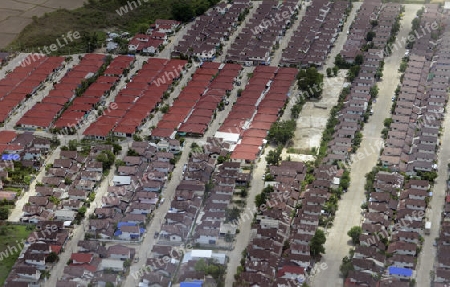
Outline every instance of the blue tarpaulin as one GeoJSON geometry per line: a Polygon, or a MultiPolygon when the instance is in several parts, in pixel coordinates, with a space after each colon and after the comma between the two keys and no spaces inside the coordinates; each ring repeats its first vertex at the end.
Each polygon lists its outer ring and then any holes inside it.
{"type": "Polygon", "coordinates": [[[407,277],[411,277],[414,271],[408,268],[404,268],[392,266],[391,266],[388,268],[390,276],[391,275],[397,275],[407,277]]]}
{"type": "Polygon", "coordinates": [[[180,287],[202,287],[203,285],[203,281],[191,281],[189,282],[182,282],[180,283],[180,287]]]}

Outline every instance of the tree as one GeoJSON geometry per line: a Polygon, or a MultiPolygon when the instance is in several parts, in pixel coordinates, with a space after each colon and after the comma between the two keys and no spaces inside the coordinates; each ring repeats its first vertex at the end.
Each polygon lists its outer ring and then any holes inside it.
{"type": "Polygon", "coordinates": [[[333,71],[333,75],[336,76],[337,76],[339,69],[339,67],[338,66],[334,66],[332,69],[333,71]]]}
{"type": "Polygon", "coordinates": [[[239,218],[241,211],[241,210],[236,207],[234,207],[230,209],[229,208],[225,209],[225,213],[226,219],[227,222],[231,222],[237,220],[239,218]]]}
{"type": "Polygon", "coordinates": [[[166,114],[169,110],[170,106],[169,108],[169,105],[165,104],[167,105],[165,105],[160,109],[161,113],[166,114]]]}
{"type": "Polygon", "coordinates": [[[358,54],[355,58],[354,62],[356,66],[357,65],[362,65],[364,61],[363,55],[362,54],[358,54]]]}
{"type": "Polygon", "coordinates": [[[347,233],[348,236],[351,237],[353,244],[359,244],[360,242],[359,238],[362,233],[362,228],[359,226],[355,226],[351,228],[347,233]]]}
{"type": "Polygon", "coordinates": [[[342,263],[340,267],[340,271],[343,277],[346,278],[348,275],[349,271],[355,270],[354,269],[354,268],[350,258],[347,256],[345,256],[342,261],[342,263]]]}
{"type": "Polygon", "coordinates": [[[294,136],[295,131],[296,127],[296,122],[293,120],[289,120],[285,121],[282,121],[273,123],[269,131],[268,136],[269,141],[273,142],[275,144],[280,144],[284,145],[288,143],[294,136]]]}
{"type": "Polygon", "coordinates": [[[369,31],[366,36],[366,41],[370,42],[371,41],[372,41],[376,34],[375,32],[371,31],[369,31]]]}
{"type": "Polygon", "coordinates": [[[78,211],[79,215],[80,214],[83,218],[86,212],[87,212],[87,208],[84,206],[82,206],[78,211]]]}
{"type": "Polygon", "coordinates": [[[97,161],[102,163],[103,170],[107,170],[112,166],[115,161],[115,155],[110,151],[102,151],[96,158],[97,161]]]}
{"type": "Polygon", "coordinates": [[[77,151],[77,141],[75,138],[74,140],[70,140],[69,142],[68,149],[71,151],[77,151]]]}
{"type": "Polygon", "coordinates": [[[320,98],[322,93],[323,85],[323,74],[319,73],[316,68],[312,67],[305,70],[300,70],[297,76],[298,82],[298,86],[300,90],[303,90],[308,98],[320,98]]]}
{"type": "Polygon", "coordinates": [[[127,156],[139,156],[139,153],[133,149],[130,148],[127,152],[127,156]]]}
{"type": "Polygon", "coordinates": [[[1,206],[0,209],[0,220],[7,220],[9,215],[9,209],[7,207],[3,206],[1,206]]]}
{"type": "Polygon", "coordinates": [[[59,261],[59,257],[55,252],[51,252],[46,258],[45,261],[51,263],[59,261]]]}
{"type": "Polygon", "coordinates": [[[172,8],[172,14],[174,19],[179,21],[186,22],[192,19],[195,15],[194,11],[191,5],[191,4],[186,1],[181,0],[177,0],[179,1],[174,2],[172,8]]]}
{"type": "Polygon", "coordinates": [[[310,244],[310,251],[312,256],[316,258],[320,257],[322,255],[320,254],[325,254],[325,250],[324,246],[323,246],[326,241],[325,233],[320,229],[317,229],[314,235],[311,239],[310,244]]]}
{"type": "Polygon", "coordinates": [[[283,147],[282,146],[278,146],[276,150],[273,150],[269,151],[266,157],[267,164],[272,165],[276,165],[277,167],[282,159],[281,155],[283,147]]]}

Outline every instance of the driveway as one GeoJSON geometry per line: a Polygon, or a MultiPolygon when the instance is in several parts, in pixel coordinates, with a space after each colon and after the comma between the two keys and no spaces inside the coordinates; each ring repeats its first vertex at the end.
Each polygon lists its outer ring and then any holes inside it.
{"type": "MultiPolygon", "coordinates": [[[[405,51],[404,47],[395,51],[390,57],[385,59],[384,74],[382,81],[378,83],[379,91],[379,96],[376,103],[373,106],[374,113],[364,127],[361,145],[358,151],[364,154],[363,160],[354,161],[351,165],[351,182],[347,193],[345,193],[339,203],[339,207],[332,228],[326,231],[327,235],[327,240],[325,244],[325,249],[326,253],[320,262],[326,263],[328,268],[321,272],[321,276],[318,276],[312,279],[312,286],[322,287],[327,286],[343,286],[343,281],[339,270],[343,257],[348,255],[350,249],[354,247],[351,243],[350,239],[347,235],[347,231],[354,226],[360,226],[362,218],[360,206],[365,201],[364,186],[366,181],[365,176],[377,163],[381,146],[373,142],[380,140],[381,132],[384,127],[384,119],[391,116],[390,111],[392,104],[391,97],[399,83],[400,75],[398,69],[405,51]]],[[[401,28],[397,37],[407,36],[411,28],[411,22],[420,6],[421,5],[406,5],[406,10],[405,15],[401,22],[401,28]]]]}

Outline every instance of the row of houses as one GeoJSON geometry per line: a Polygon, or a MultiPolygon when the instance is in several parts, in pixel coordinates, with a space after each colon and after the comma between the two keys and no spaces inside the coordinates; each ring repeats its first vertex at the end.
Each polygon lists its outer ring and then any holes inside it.
{"type": "MultiPolygon", "coordinates": [[[[215,169],[219,156],[226,157],[228,145],[213,138],[208,138],[201,150],[193,151],[187,163],[183,168],[182,180],[175,189],[175,193],[171,201],[168,213],[164,214],[160,231],[154,236],[157,240],[148,258],[145,273],[139,274],[142,286],[169,286],[171,282],[200,281],[204,282],[215,281],[195,268],[196,262],[201,259],[221,262],[221,264],[225,264],[225,255],[211,251],[190,250],[194,244],[198,244],[204,247],[218,246],[220,237],[218,226],[222,220],[219,210],[207,210],[203,198],[213,192],[208,189],[214,190],[214,186],[207,186],[215,169]],[[217,229],[217,234],[206,233],[217,229]]],[[[223,204],[223,198],[216,198],[223,204]]],[[[223,163],[226,165],[231,163],[223,163]]]]}
{"type": "Polygon", "coordinates": [[[209,124],[214,118],[214,114],[218,108],[219,103],[224,101],[234,87],[233,82],[236,81],[241,71],[241,67],[233,64],[222,64],[214,62],[205,62],[195,70],[195,72],[185,88],[180,93],[169,109],[163,116],[162,120],[158,122],[157,126],[151,131],[152,138],[161,138],[174,137],[176,133],[182,136],[201,136],[207,131],[209,124]]]}
{"type": "MultiPolygon", "coordinates": [[[[314,261],[311,256],[309,243],[319,225],[319,220],[321,207],[319,202],[324,202],[330,194],[326,189],[322,195],[312,192],[313,187],[309,187],[302,193],[301,185],[307,173],[307,167],[303,162],[284,161],[278,166],[269,166],[268,172],[273,179],[271,182],[266,182],[265,193],[266,201],[259,207],[251,230],[255,234],[243,254],[244,262],[242,272],[238,272],[234,286],[298,286],[306,281],[307,275],[314,265],[314,261]],[[315,207],[320,208],[318,213],[311,212],[315,207]],[[297,207],[301,205],[301,210],[297,207]]],[[[251,216],[245,220],[252,220],[251,216]]]]}
{"type": "Polygon", "coordinates": [[[64,227],[63,221],[47,221],[43,220],[36,224],[36,230],[30,234],[29,238],[24,242],[23,246],[13,246],[12,249],[21,249],[14,252],[21,252],[5,282],[5,286],[23,286],[27,287],[32,286],[40,286],[41,274],[52,268],[51,267],[51,254],[59,254],[66,244],[70,236],[70,230],[64,227]]]}
{"type": "Polygon", "coordinates": [[[98,72],[100,68],[104,63],[106,59],[106,55],[94,54],[87,54],[82,57],[81,61],[65,74],[63,78],[58,82],[53,84],[53,88],[44,98],[25,113],[17,123],[16,126],[20,128],[31,129],[35,129],[39,128],[44,129],[48,129],[51,125],[58,117],[65,108],[66,103],[73,101],[77,95],[76,91],[87,79],[95,76],[98,72]]]}
{"type": "Polygon", "coordinates": [[[181,152],[182,148],[178,140],[163,140],[157,143],[151,143],[146,141],[138,142],[132,142],[129,147],[129,154],[123,157],[117,164],[116,174],[112,180],[112,185],[108,187],[106,195],[102,197],[101,206],[94,209],[94,213],[86,224],[85,239],[78,242],[78,251],[71,254],[71,261],[69,266],[65,267],[63,275],[57,283],[62,285],[66,284],[98,284],[110,282],[115,286],[120,284],[122,277],[133,260],[137,260],[135,249],[119,244],[106,246],[105,242],[113,241],[134,242],[139,242],[145,233],[151,215],[157,208],[161,200],[160,192],[165,185],[172,170],[174,157],[181,152]]]}
{"type": "MultiPolygon", "coordinates": [[[[443,109],[437,113],[441,114],[430,121],[434,127],[427,126],[429,115],[435,115],[433,109],[427,112],[428,108],[432,107],[434,85],[443,80],[448,83],[448,76],[444,76],[435,82],[429,77],[434,65],[426,57],[421,49],[433,49],[430,34],[424,43],[420,41],[414,44],[402,82],[399,93],[395,99],[395,107],[384,148],[380,157],[381,165],[388,168],[391,172],[378,172],[375,177],[373,190],[369,190],[367,209],[362,227],[363,233],[360,238],[360,245],[356,247],[352,261],[354,270],[349,273],[346,282],[349,286],[361,285],[368,286],[379,284],[379,280],[374,280],[374,276],[380,275],[387,280],[393,281],[396,286],[408,286],[410,280],[414,279],[418,254],[424,234],[425,213],[430,194],[431,183],[427,180],[414,179],[405,181],[405,177],[396,172],[401,172],[407,176],[422,176],[421,172],[434,172],[436,160],[435,154],[438,146],[440,119],[443,115],[443,109]]],[[[426,5],[423,16],[420,20],[420,26],[430,25],[429,20],[436,21],[440,19],[437,5],[426,5]]],[[[439,59],[440,53],[439,48],[435,59],[439,59]]],[[[442,93],[446,102],[447,93],[442,93]]],[[[443,282],[441,276],[438,282],[443,282]]]]}
{"type": "Polygon", "coordinates": [[[377,18],[383,5],[381,0],[374,1],[364,1],[359,10],[356,11],[357,15],[354,20],[350,27],[349,31],[347,31],[347,39],[340,53],[345,61],[352,63],[360,52],[361,48],[368,43],[367,35],[373,28],[374,22],[377,18]]]}
{"type": "MultiPolygon", "coordinates": [[[[443,213],[442,216],[439,236],[437,239],[437,261],[434,270],[434,286],[444,286],[450,284],[450,267],[448,259],[445,255],[449,251],[448,244],[450,237],[448,219],[449,204],[450,200],[448,196],[448,188],[446,194],[443,213]]],[[[450,42],[449,40],[450,32],[448,27],[449,23],[447,14],[446,27],[439,42],[437,47],[438,51],[435,57],[433,58],[436,62],[431,68],[431,73],[433,78],[431,87],[434,87],[434,85],[443,84],[447,86],[447,93],[448,91],[450,75],[449,77],[450,52],[450,42]]],[[[431,93],[435,94],[436,92],[431,93]]]]}
{"type": "Polygon", "coordinates": [[[349,273],[346,279],[346,286],[358,286],[366,284],[370,286],[378,282],[373,279],[383,277],[383,281],[390,281],[397,285],[408,286],[410,280],[415,278],[415,269],[424,234],[425,212],[427,207],[426,200],[429,196],[430,184],[425,180],[406,180],[403,175],[395,172],[379,171],[375,174],[373,185],[367,192],[368,200],[367,207],[364,211],[364,219],[361,227],[362,232],[359,238],[359,243],[354,250],[351,260],[353,268],[349,273]]]}
{"type": "MultiPolygon", "coordinates": [[[[328,147],[331,152],[324,159],[325,163],[331,164],[337,161],[345,162],[351,158],[351,155],[354,151],[354,145],[355,139],[363,127],[364,117],[370,113],[371,105],[374,95],[371,94],[371,88],[376,87],[377,79],[377,72],[382,68],[384,46],[380,49],[369,49],[365,52],[360,51],[358,55],[362,55],[363,59],[359,72],[356,76],[344,101],[343,107],[339,113],[338,123],[335,127],[334,139],[328,143],[328,147]]],[[[386,14],[390,15],[394,9],[398,15],[401,9],[400,4],[388,3],[381,8],[380,14],[382,18],[386,14]]],[[[374,39],[378,38],[375,35],[374,39]]]]}
{"type": "Polygon", "coordinates": [[[221,47],[227,42],[245,16],[252,4],[250,0],[238,0],[230,3],[222,2],[210,9],[203,15],[197,17],[182,39],[177,44],[171,54],[172,57],[194,57],[201,61],[211,61],[215,59],[217,53],[221,51],[221,47]]]}
{"type": "Polygon", "coordinates": [[[138,34],[133,37],[128,44],[128,53],[139,53],[149,55],[154,55],[161,51],[168,42],[169,36],[174,34],[177,31],[181,24],[179,21],[173,20],[157,19],[154,24],[150,25],[146,32],[138,34]]]}
{"type": "Polygon", "coordinates": [[[267,132],[280,115],[283,108],[288,98],[290,88],[297,74],[297,70],[293,68],[282,68],[267,66],[257,66],[244,90],[239,95],[226,119],[222,124],[213,137],[222,139],[234,145],[231,160],[237,162],[250,163],[255,161],[260,153],[262,148],[266,141],[267,132]]]}
{"type": "Polygon", "coordinates": [[[30,54],[22,60],[21,65],[17,67],[5,76],[0,82],[1,100],[2,104],[0,108],[0,123],[4,123],[7,118],[20,108],[21,105],[28,99],[33,96],[47,83],[53,81],[57,73],[63,69],[66,64],[63,57],[48,57],[36,54],[30,54]]]}
{"type": "Polygon", "coordinates": [[[112,284],[112,286],[119,286],[121,281],[121,275],[127,268],[127,263],[136,258],[135,249],[122,245],[118,244],[107,247],[101,244],[97,241],[89,241],[83,240],[78,242],[77,246],[78,252],[72,253],[68,265],[64,267],[63,274],[57,282],[56,286],[60,287],[67,286],[86,286],[90,284],[97,286],[104,286],[108,284],[112,284]]]}
{"type": "MultiPolygon", "coordinates": [[[[53,128],[60,129],[76,129],[84,125],[85,121],[89,122],[88,117],[92,111],[93,112],[97,113],[96,109],[103,103],[110,94],[117,86],[124,74],[126,70],[128,70],[133,66],[135,59],[128,56],[119,56],[112,59],[110,63],[106,68],[103,74],[98,77],[95,82],[90,85],[82,95],[80,95],[71,102],[69,107],[63,112],[52,126],[53,128]]],[[[105,113],[110,114],[112,110],[105,110],[105,113]]]]}
{"type": "Polygon", "coordinates": [[[287,0],[282,2],[278,1],[266,0],[261,2],[252,16],[249,20],[227,52],[225,60],[247,65],[269,65],[271,61],[271,53],[274,46],[278,44],[283,37],[285,33],[291,26],[299,10],[299,0],[287,0]]]}
{"type": "Polygon", "coordinates": [[[283,51],[280,64],[285,66],[298,65],[303,67],[313,65],[318,67],[322,66],[339,35],[346,20],[347,15],[350,10],[350,2],[346,1],[337,1],[331,2],[324,0],[319,1],[314,1],[308,6],[306,6],[306,13],[303,17],[298,27],[294,32],[287,47],[283,51]]]}
{"type": "Polygon", "coordinates": [[[150,58],[135,75],[132,76],[124,88],[120,90],[110,105],[115,107],[115,109],[104,113],[93,122],[89,126],[83,133],[86,137],[91,138],[103,139],[112,134],[121,137],[130,137],[143,126],[161,104],[164,100],[164,96],[176,81],[180,79],[186,71],[186,67],[187,61],[174,59],[170,60],[155,58],[150,58]]]}

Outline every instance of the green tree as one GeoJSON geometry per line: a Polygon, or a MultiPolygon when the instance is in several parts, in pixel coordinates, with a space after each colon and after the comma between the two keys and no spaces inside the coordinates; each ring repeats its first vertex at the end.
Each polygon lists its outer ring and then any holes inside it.
{"type": "Polygon", "coordinates": [[[139,156],[139,153],[135,150],[130,148],[129,150],[128,148],[127,155],[128,156],[139,156]]]}
{"type": "Polygon", "coordinates": [[[359,238],[362,233],[362,228],[359,226],[355,226],[351,228],[347,233],[348,236],[351,237],[353,244],[359,244],[360,242],[359,238]]]}
{"type": "Polygon", "coordinates": [[[59,261],[59,257],[55,252],[51,252],[46,258],[45,261],[51,263],[59,261]]]}
{"type": "Polygon", "coordinates": [[[68,150],[73,151],[77,151],[77,148],[78,144],[76,139],[72,140],[70,140],[68,146],[68,150]]]}
{"type": "Polygon", "coordinates": [[[293,120],[288,120],[286,121],[281,121],[273,123],[269,131],[268,136],[268,140],[274,143],[275,144],[279,144],[286,145],[294,136],[295,131],[296,127],[296,122],[293,120]]]}
{"type": "Polygon", "coordinates": [[[364,61],[364,58],[362,54],[358,54],[355,58],[354,62],[356,66],[357,65],[362,65],[364,61]]]}
{"type": "Polygon", "coordinates": [[[342,261],[342,263],[340,267],[340,272],[345,279],[348,275],[349,271],[355,270],[354,269],[354,268],[350,258],[347,256],[345,256],[342,261]]]}
{"type": "Polygon", "coordinates": [[[107,170],[114,164],[115,160],[115,155],[110,151],[102,151],[96,158],[97,161],[102,163],[103,170],[107,170]]]}
{"type": "Polygon", "coordinates": [[[323,246],[326,241],[325,233],[320,229],[317,229],[314,235],[311,239],[309,246],[310,246],[310,252],[312,256],[312,257],[317,258],[321,256],[321,254],[325,254],[325,250],[324,246],[323,246]]]}
{"type": "Polygon", "coordinates": [[[332,69],[330,68],[328,68],[326,69],[327,77],[332,77],[333,76],[332,69]]]}
{"type": "Polygon", "coordinates": [[[372,31],[369,31],[366,36],[366,41],[367,41],[369,42],[373,40],[373,39],[376,35],[376,33],[372,31]]]}
{"type": "Polygon", "coordinates": [[[316,68],[312,67],[305,70],[300,70],[297,76],[299,89],[305,91],[308,98],[320,98],[322,94],[323,86],[323,74],[319,73],[316,68]]]}
{"type": "Polygon", "coordinates": [[[180,0],[173,2],[172,10],[172,14],[175,20],[186,22],[192,19],[195,15],[195,13],[190,3],[186,1],[180,0]]]}
{"type": "Polygon", "coordinates": [[[0,220],[7,220],[9,215],[9,209],[7,207],[3,206],[1,206],[0,209],[0,220]]]}
{"type": "Polygon", "coordinates": [[[281,155],[283,147],[281,145],[279,146],[278,146],[276,150],[270,150],[266,156],[266,160],[267,164],[272,165],[279,165],[279,163],[282,159],[281,155]]]}

